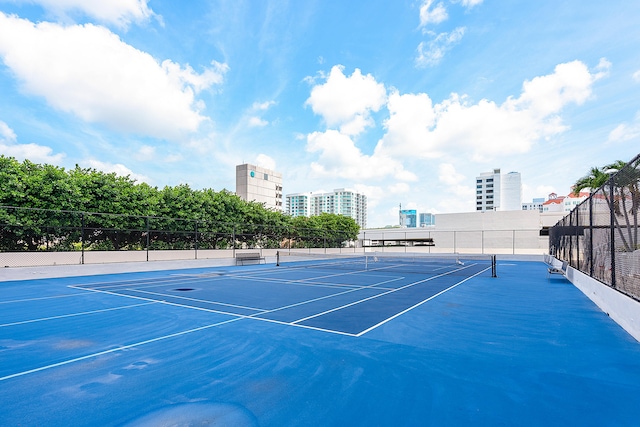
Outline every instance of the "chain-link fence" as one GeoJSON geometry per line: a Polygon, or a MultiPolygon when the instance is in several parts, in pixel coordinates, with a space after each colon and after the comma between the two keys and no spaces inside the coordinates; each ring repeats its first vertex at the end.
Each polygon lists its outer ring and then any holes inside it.
{"type": "Polygon", "coordinates": [[[550,254],[562,260],[568,261],[571,266],[624,293],[640,301],[640,243],[638,239],[638,216],[640,205],[640,154],[623,168],[612,174],[607,183],[596,191],[569,214],[550,229],[550,254]]]}
{"type": "Polygon", "coordinates": [[[355,246],[353,242],[349,242],[347,233],[338,230],[316,229],[305,229],[277,224],[243,224],[174,218],[124,215],[0,206],[0,265],[9,267],[39,265],[99,263],[104,262],[139,261],[233,257],[235,250],[243,249],[276,250],[280,249],[329,248],[347,249],[355,246]],[[47,257],[38,256],[47,252],[47,257]]]}

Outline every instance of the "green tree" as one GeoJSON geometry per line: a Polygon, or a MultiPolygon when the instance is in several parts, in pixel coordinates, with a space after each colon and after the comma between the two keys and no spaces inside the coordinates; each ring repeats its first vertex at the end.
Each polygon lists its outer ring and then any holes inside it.
{"type": "Polygon", "coordinates": [[[69,170],[56,166],[36,164],[26,160],[22,163],[13,158],[0,155],[0,232],[0,247],[4,250],[69,250],[77,247],[82,243],[86,249],[116,250],[149,248],[166,249],[208,248],[255,247],[279,248],[289,239],[297,246],[308,247],[340,246],[344,241],[356,239],[359,227],[352,219],[338,215],[324,214],[309,218],[292,218],[280,212],[267,209],[263,204],[243,201],[234,193],[224,190],[217,192],[211,189],[195,190],[184,184],[159,190],[144,183],[138,183],[128,175],[124,177],[78,166],[69,170]]]}

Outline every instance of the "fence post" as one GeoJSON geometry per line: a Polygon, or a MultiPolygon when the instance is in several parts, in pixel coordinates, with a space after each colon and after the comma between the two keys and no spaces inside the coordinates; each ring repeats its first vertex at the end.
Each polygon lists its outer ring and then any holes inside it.
{"type": "Polygon", "coordinates": [[[327,253],[327,246],[326,242],[327,238],[326,236],[327,232],[326,229],[323,233],[323,245],[324,253],[327,253]]]}
{"type": "Polygon", "coordinates": [[[85,261],[85,253],[84,255],[85,249],[85,214],[83,211],[81,214],[81,264],[84,265],[85,261]]]}
{"type": "Polygon", "coordinates": [[[616,288],[616,277],[615,254],[615,222],[614,199],[614,185],[613,174],[609,177],[610,197],[610,226],[611,234],[610,232],[611,244],[610,250],[611,256],[611,284],[612,288],[616,288]]]}
{"type": "Polygon", "coordinates": [[[150,239],[150,233],[149,220],[149,216],[147,216],[145,217],[146,229],[146,260],[148,263],[149,259],[149,255],[150,239]]]}
{"type": "Polygon", "coordinates": [[[594,264],[593,241],[593,197],[590,196],[588,200],[589,200],[589,237],[590,235],[589,242],[589,252],[588,256],[590,267],[590,277],[594,277],[594,264]]]}
{"type": "Polygon", "coordinates": [[[195,236],[195,258],[197,261],[198,243],[198,219],[194,220],[195,236]]]}
{"type": "Polygon", "coordinates": [[[575,268],[581,270],[580,265],[580,240],[579,236],[580,220],[579,210],[578,208],[574,208],[575,213],[576,217],[576,233],[575,231],[576,237],[576,264],[575,268]]]}

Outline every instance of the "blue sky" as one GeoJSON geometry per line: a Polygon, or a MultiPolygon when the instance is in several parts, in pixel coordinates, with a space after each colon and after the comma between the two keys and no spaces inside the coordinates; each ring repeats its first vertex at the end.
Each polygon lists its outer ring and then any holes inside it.
{"type": "Polygon", "coordinates": [[[616,0],[610,2],[552,1],[441,0],[347,1],[191,0],[185,3],[166,0],[0,0],[0,154],[71,168],[77,165],[125,175],[158,187],[188,183],[191,187],[235,190],[235,165],[248,161],[283,173],[284,194],[348,187],[365,193],[369,200],[369,227],[398,224],[398,206],[436,213],[474,211],[476,175],[498,168],[522,173],[523,202],[555,192],[562,195],[593,166],[632,158],[640,149],[640,2],[616,0]]]}

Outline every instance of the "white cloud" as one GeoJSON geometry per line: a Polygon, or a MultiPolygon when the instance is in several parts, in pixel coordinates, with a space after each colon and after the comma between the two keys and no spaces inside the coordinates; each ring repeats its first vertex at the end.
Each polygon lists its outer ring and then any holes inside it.
{"type": "Polygon", "coordinates": [[[404,182],[398,182],[388,186],[388,190],[387,195],[388,197],[388,194],[405,194],[410,192],[410,187],[408,183],[404,182]]]}
{"type": "Polygon", "coordinates": [[[312,153],[320,152],[318,161],[311,164],[311,169],[319,177],[336,177],[356,180],[371,179],[382,179],[390,176],[400,180],[411,181],[416,179],[415,175],[405,170],[400,162],[383,154],[375,153],[371,156],[363,154],[355,145],[349,136],[334,130],[328,130],[324,132],[315,132],[307,136],[307,151],[312,153]]]}
{"type": "Polygon", "coordinates": [[[17,143],[17,137],[14,131],[4,122],[0,120],[0,154],[20,160],[28,160],[32,162],[37,163],[60,165],[65,157],[64,153],[53,154],[53,149],[49,147],[40,145],[34,143],[24,144],[17,143]]]}
{"type": "Polygon", "coordinates": [[[640,83],[640,70],[639,70],[634,73],[633,73],[632,77],[634,81],[640,83]]]}
{"type": "Polygon", "coordinates": [[[606,142],[611,143],[619,143],[624,142],[635,139],[640,137],[640,112],[637,112],[633,122],[629,123],[623,123],[619,125],[611,131],[606,142]]]}
{"type": "Polygon", "coordinates": [[[6,156],[15,158],[19,160],[28,160],[34,163],[60,165],[64,159],[65,155],[61,153],[53,154],[53,148],[32,143],[26,144],[11,144],[7,145],[0,141],[0,152],[6,156]]]}
{"type": "Polygon", "coordinates": [[[576,61],[556,66],[553,73],[524,82],[520,98],[508,98],[502,105],[485,99],[473,104],[464,96],[453,94],[441,103],[434,105],[427,94],[410,94],[402,95],[396,92],[390,94],[388,106],[390,117],[385,123],[387,133],[378,144],[376,151],[394,158],[409,157],[435,158],[443,156],[445,152],[454,153],[463,153],[466,158],[479,161],[516,153],[525,153],[539,140],[549,138],[566,130],[560,116],[562,109],[570,104],[582,104],[590,97],[593,82],[602,77],[600,73],[591,74],[583,63],[576,61]]]}
{"type": "Polygon", "coordinates": [[[424,27],[430,24],[437,24],[442,22],[449,18],[445,7],[442,2],[438,3],[432,8],[434,0],[425,0],[420,8],[420,27],[424,27]]]}
{"type": "Polygon", "coordinates": [[[523,202],[529,202],[533,201],[533,198],[542,198],[547,199],[549,194],[557,192],[557,190],[555,187],[548,185],[540,185],[536,186],[534,191],[531,195],[529,189],[527,185],[523,184],[523,191],[524,197],[523,202]]]}
{"type": "Polygon", "coordinates": [[[417,52],[417,56],[415,62],[418,67],[424,67],[437,65],[442,59],[448,51],[452,49],[462,38],[466,30],[465,27],[459,27],[448,33],[440,33],[428,42],[422,42],[418,45],[417,52]]]}
{"type": "Polygon", "coordinates": [[[475,199],[475,189],[470,185],[464,185],[470,182],[464,175],[457,172],[453,164],[449,163],[444,163],[439,165],[438,172],[439,170],[438,179],[446,188],[446,197],[452,200],[448,203],[459,203],[461,202],[465,204],[475,199]]]}
{"type": "Polygon", "coordinates": [[[268,101],[264,102],[261,103],[255,101],[251,108],[256,111],[264,111],[268,110],[271,106],[275,105],[275,101],[268,101]]]}
{"type": "Polygon", "coordinates": [[[38,4],[56,16],[65,20],[68,19],[68,13],[81,12],[92,18],[101,22],[113,24],[123,28],[133,22],[138,23],[146,21],[154,15],[153,11],[147,6],[148,0],[112,0],[108,1],[100,0],[16,0],[20,3],[27,3],[38,4]]]}
{"type": "Polygon", "coordinates": [[[18,139],[15,133],[5,122],[1,121],[0,122],[0,141],[9,142],[14,142],[18,139]]]}
{"type": "Polygon", "coordinates": [[[150,55],[124,43],[119,37],[105,28],[89,24],[66,26],[44,22],[37,24],[0,13],[0,56],[20,81],[25,92],[45,98],[54,108],[74,114],[86,122],[101,123],[116,131],[130,132],[167,139],[177,139],[190,132],[194,132],[205,118],[199,111],[204,105],[194,97],[200,91],[222,82],[228,66],[215,62],[201,73],[197,73],[188,65],[182,66],[169,60],[160,63],[150,55]]]}
{"type": "Polygon", "coordinates": [[[484,1],[482,0],[461,0],[460,2],[462,5],[463,6],[467,8],[471,8],[482,3],[484,1]]]}
{"type": "Polygon", "coordinates": [[[139,148],[137,152],[135,154],[135,158],[138,160],[147,160],[151,159],[155,157],[156,151],[155,147],[147,145],[143,145],[143,146],[139,148]]]}
{"type": "Polygon", "coordinates": [[[348,135],[356,135],[374,124],[370,114],[379,110],[386,101],[386,91],[384,85],[376,82],[375,78],[369,74],[363,76],[359,69],[355,69],[351,76],[345,76],[343,66],[336,65],[331,70],[324,84],[316,85],[311,91],[310,96],[304,105],[310,105],[315,114],[322,116],[328,127],[340,127],[341,132],[348,135]]]}
{"type": "Polygon", "coordinates": [[[251,127],[262,127],[266,126],[270,123],[269,122],[259,117],[254,116],[249,118],[248,125],[251,127]]]}
{"type": "Polygon", "coordinates": [[[454,165],[450,163],[444,163],[439,165],[439,181],[445,184],[450,186],[454,186],[458,185],[466,179],[464,175],[461,174],[456,171],[454,165]]]}
{"type": "Polygon", "coordinates": [[[94,169],[107,173],[115,173],[116,175],[125,177],[128,176],[133,179],[139,182],[145,182],[149,183],[150,179],[146,176],[135,173],[125,166],[121,164],[114,164],[100,161],[93,159],[91,159],[84,162],[88,167],[94,169]]]}
{"type": "Polygon", "coordinates": [[[259,154],[256,159],[256,166],[259,166],[268,169],[272,170],[276,170],[276,161],[272,158],[269,156],[265,154],[259,154]]]}

